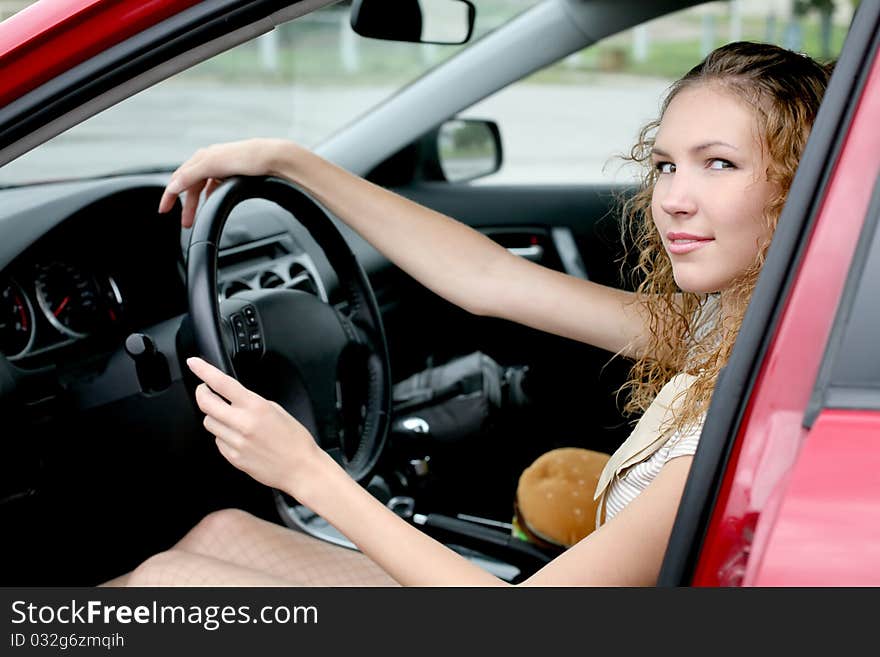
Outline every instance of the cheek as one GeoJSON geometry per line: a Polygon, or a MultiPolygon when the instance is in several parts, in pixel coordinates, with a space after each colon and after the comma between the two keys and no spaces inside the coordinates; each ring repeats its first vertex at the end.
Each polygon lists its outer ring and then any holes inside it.
{"type": "Polygon", "coordinates": [[[775,189],[768,183],[764,183],[761,187],[760,191],[756,193],[751,204],[751,210],[750,214],[752,218],[751,227],[754,235],[763,240],[770,237],[771,230],[765,217],[765,212],[772,198],[775,193],[775,189]]]}
{"type": "Polygon", "coordinates": [[[760,193],[747,194],[740,198],[744,200],[739,203],[740,212],[730,216],[726,226],[726,232],[741,246],[736,250],[744,257],[748,257],[751,261],[758,253],[762,244],[769,240],[771,233],[770,229],[764,216],[764,212],[770,199],[769,190],[761,190],[760,193]]]}
{"type": "Polygon", "coordinates": [[[651,209],[652,221],[655,227],[658,227],[658,219],[663,217],[659,201],[661,196],[658,192],[658,185],[655,185],[651,199],[651,209]]]}

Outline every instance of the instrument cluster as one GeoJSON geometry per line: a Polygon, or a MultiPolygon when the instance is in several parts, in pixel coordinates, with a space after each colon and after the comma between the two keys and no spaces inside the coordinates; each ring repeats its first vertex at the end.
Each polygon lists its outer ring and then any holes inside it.
{"type": "Polygon", "coordinates": [[[111,275],[90,270],[86,265],[59,260],[52,260],[35,264],[13,276],[7,275],[0,278],[0,352],[13,361],[44,353],[111,329],[122,319],[124,308],[123,294],[115,278],[111,275]]]}

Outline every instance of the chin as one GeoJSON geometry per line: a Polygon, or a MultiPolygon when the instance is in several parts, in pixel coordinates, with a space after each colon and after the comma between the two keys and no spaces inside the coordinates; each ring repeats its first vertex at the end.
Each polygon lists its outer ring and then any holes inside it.
{"type": "Polygon", "coordinates": [[[718,292],[725,287],[720,282],[693,277],[674,275],[675,282],[681,291],[686,293],[701,294],[710,294],[718,292]]]}

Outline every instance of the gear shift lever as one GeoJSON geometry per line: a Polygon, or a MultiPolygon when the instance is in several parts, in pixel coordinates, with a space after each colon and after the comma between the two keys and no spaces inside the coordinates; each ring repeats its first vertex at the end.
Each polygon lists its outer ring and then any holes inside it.
{"type": "Polygon", "coordinates": [[[124,345],[125,350],[134,361],[141,388],[145,393],[159,392],[167,388],[170,384],[170,374],[166,358],[158,349],[150,336],[142,333],[133,333],[126,338],[124,345]]]}

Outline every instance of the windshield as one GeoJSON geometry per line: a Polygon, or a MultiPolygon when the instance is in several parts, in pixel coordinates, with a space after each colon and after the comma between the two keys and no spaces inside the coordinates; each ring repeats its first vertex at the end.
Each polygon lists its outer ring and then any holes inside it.
{"type": "MultiPolygon", "coordinates": [[[[199,148],[214,143],[259,136],[286,137],[312,148],[362,114],[464,47],[392,42],[363,38],[354,33],[349,24],[350,3],[344,2],[321,9],[279,27],[269,33],[205,61],[102,112],[0,168],[0,186],[137,171],[172,170],[199,148]]],[[[486,0],[479,3],[472,42],[533,5],[539,0],[486,0]]]]}

